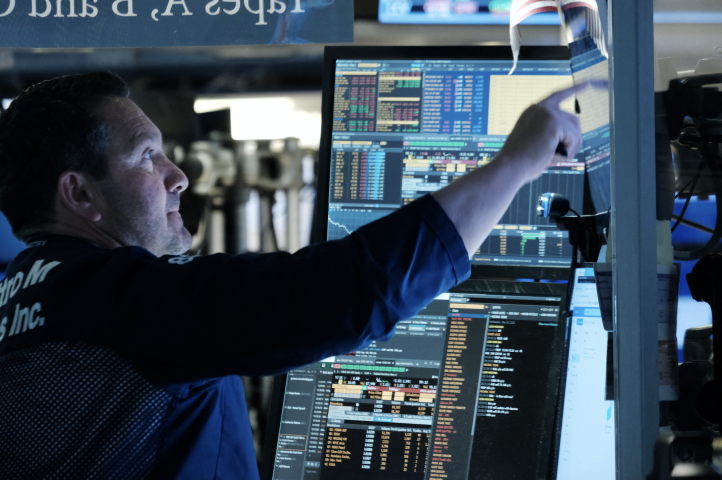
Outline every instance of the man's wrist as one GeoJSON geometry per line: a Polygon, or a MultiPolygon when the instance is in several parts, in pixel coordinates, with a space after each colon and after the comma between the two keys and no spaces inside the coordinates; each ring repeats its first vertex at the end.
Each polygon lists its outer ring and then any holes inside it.
{"type": "Polygon", "coordinates": [[[526,165],[530,162],[525,162],[517,156],[506,152],[502,150],[496,155],[494,159],[488,166],[493,167],[497,170],[497,175],[506,182],[508,188],[518,190],[531,180],[528,176],[528,168],[526,165]]]}

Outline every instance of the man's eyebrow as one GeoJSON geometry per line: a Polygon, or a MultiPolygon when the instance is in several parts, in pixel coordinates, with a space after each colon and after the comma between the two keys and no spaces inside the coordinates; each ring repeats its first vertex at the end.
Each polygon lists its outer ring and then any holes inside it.
{"type": "Polygon", "coordinates": [[[162,143],[162,133],[155,131],[150,133],[146,131],[137,134],[133,136],[134,144],[134,150],[138,150],[142,148],[141,146],[147,143],[158,142],[162,143]]]}

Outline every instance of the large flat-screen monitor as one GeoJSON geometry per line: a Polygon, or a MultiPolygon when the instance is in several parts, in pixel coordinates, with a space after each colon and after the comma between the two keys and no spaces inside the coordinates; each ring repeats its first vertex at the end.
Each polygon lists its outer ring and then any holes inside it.
{"type": "MultiPolygon", "coordinates": [[[[378,18],[381,23],[412,24],[455,24],[510,25],[510,16],[511,0],[379,0],[379,9],[378,18]]],[[[538,13],[522,21],[521,25],[560,25],[560,19],[558,13],[538,13]]]]}
{"type": "Polygon", "coordinates": [[[560,284],[471,280],[439,297],[418,314],[398,325],[391,341],[373,343],[366,349],[334,357],[292,371],[276,380],[267,429],[267,438],[261,474],[264,480],[401,480],[535,478],[547,476],[552,450],[552,436],[564,341],[564,324],[559,325],[559,312],[566,286],[560,284]]]}
{"type": "Polygon", "coordinates": [[[570,308],[571,313],[566,344],[567,351],[564,364],[560,402],[561,406],[557,429],[556,469],[554,480],[575,480],[583,478],[590,480],[612,480],[616,479],[614,402],[607,399],[605,388],[608,357],[608,332],[603,328],[593,268],[578,268],[575,272],[570,308]]]}
{"type": "MultiPolygon", "coordinates": [[[[565,47],[544,47],[522,48],[519,64],[513,75],[508,75],[513,65],[509,47],[413,47],[395,48],[327,47],[324,67],[323,122],[320,157],[317,209],[314,233],[315,241],[341,239],[364,224],[384,216],[415,199],[444,187],[464,175],[489,163],[501,148],[523,110],[554,92],[573,84],[569,50],[565,47]]],[[[567,233],[535,214],[539,194],[547,192],[561,193],[567,197],[576,211],[583,211],[585,164],[581,157],[552,165],[541,177],[522,188],[494,230],[473,257],[471,264],[493,266],[569,267],[571,252],[567,233]]],[[[575,99],[571,98],[562,103],[562,109],[573,112],[575,99]]]]}

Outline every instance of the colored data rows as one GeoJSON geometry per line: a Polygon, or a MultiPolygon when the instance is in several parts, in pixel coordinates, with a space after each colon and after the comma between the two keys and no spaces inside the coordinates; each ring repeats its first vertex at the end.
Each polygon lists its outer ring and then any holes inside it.
{"type": "Polygon", "coordinates": [[[404,142],[404,145],[413,146],[427,146],[432,147],[430,146],[445,147],[462,147],[466,145],[466,142],[460,142],[440,141],[436,142],[418,141],[410,141],[408,142],[404,142]]]}
{"type": "Polygon", "coordinates": [[[406,372],[406,369],[402,367],[372,366],[366,365],[340,364],[339,364],[333,364],[333,368],[338,369],[351,369],[355,370],[376,371],[402,372],[406,372]]]}

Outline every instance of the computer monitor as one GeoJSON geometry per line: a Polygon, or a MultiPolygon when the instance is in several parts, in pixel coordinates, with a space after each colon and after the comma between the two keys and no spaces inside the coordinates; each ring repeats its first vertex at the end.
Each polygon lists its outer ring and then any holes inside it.
{"type": "Polygon", "coordinates": [[[277,378],[272,399],[262,470],[263,480],[353,480],[469,478],[473,480],[503,478],[537,478],[548,471],[552,444],[549,432],[553,430],[565,331],[557,322],[566,286],[560,284],[471,280],[436,299],[414,317],[399,324],[391,341],[372,343],[368,348],[299,368],[277,378]]]}
{"type": "MultiPolygon", "coordinates": [[[[579,93],[578,98],[580,123],[582,128],[583,148],[578,158],[585,162],[588,179],[589,190],[595,213],[606,212],[611,206],[611,156],[609,114],[609,96],[607,90],[598,88],[589,88],[579,93]]],[[[586,36],[574,42],[570,46],[572,56],[571,60],[574,82],[579,85],[588,79],[603,80],[608,80],[608,61],[600,52],[590,37],[586,36]]]]}
{"type": "MultiPolygon", "coordinates": [[[[502,25],[509,27],[510,17],[511,0],[379,0],[378,20],[382,23],[407,24],[453,24],[502,25]]],[[[560,19],[558,13],[539,13],[529,17],[520,23],[522,25],[560,25],[560,19]]]]}
{"type": "Polygon", "coordinates": [[[567,351],[560,398],[561,412],[557,429],[558,437],[555,480],[576,480],[582,478],[590,480],[612,480],[616,479],[614,402],[606,399],[606,377],[608,357],[608,332],[603,328],[593,268],[578,268],[575,272],[570,308],[571,315],[566,344],[567,351]]]}
{"type": "MultiPolygon", "coordinates": [[[[469,172],[489,163],[501,148],[523,110],[553,92],[574,84],[567,47],[522,47],[519,63],[513,75],[508,75],[513,65],[510,47],[411,47],[389,48],[357,47],[327,47],[324,68],[323,117],[316,220],[314,230],[315,241],[340,239],[365,224],[384,216],[415,199],[444,187],[469,172]]],[[[539,195],[549,191],[566,195],[575,211],[583,211],[585,162],[572,158],[552,166],[539,178],[521,189],[497,226],[472,259],[472,264],[490,266],[569,267],[571,254],[567,233],[535,214],[539,195]]],[[[562,103],[563,110],[574,111],[574,97],[562,103]]]]}

